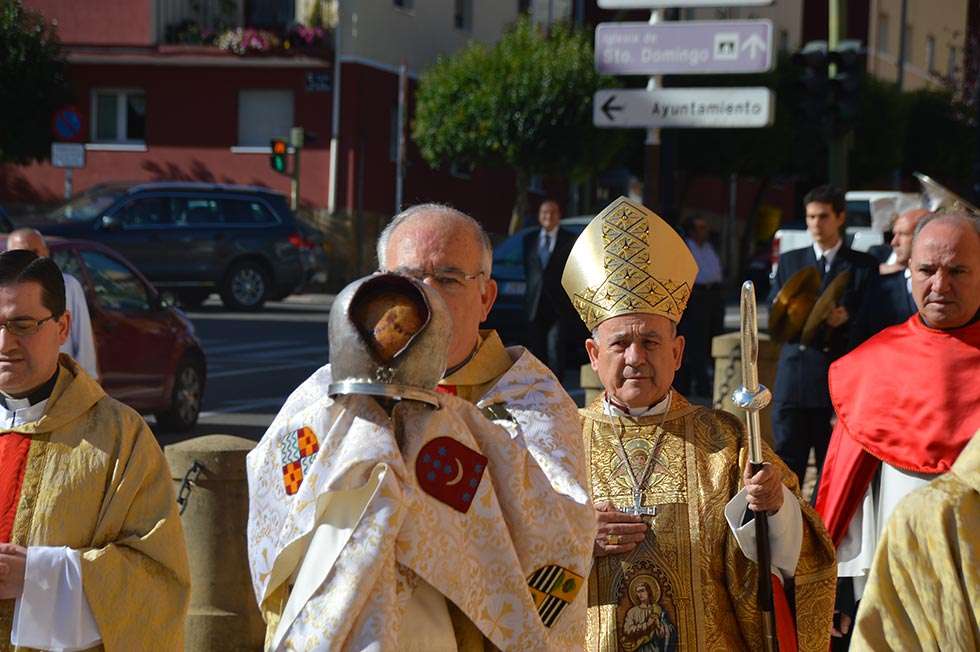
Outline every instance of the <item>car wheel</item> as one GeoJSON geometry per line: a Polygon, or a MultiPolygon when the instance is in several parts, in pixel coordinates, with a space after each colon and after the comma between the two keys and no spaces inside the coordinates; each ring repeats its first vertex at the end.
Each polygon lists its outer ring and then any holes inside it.
{"type": "Polygon", "coordinates": [[[226,308],[233,310],[259,310],[265,302],[269,287],[268,275],[257,263],[249,261],[234,264],[227,273],[221,292],[222,301],[226,308]]]}
{"type": "Polygon", "coordinates": [[[177,367],[171,399],[171,408],[155,415],[157,421],[160,426],[168,431],[185,432],[193,428],[197,421],[200,413],[204,387],[204,373],[199,363],[192,360],[184,360],[177,367]]]}

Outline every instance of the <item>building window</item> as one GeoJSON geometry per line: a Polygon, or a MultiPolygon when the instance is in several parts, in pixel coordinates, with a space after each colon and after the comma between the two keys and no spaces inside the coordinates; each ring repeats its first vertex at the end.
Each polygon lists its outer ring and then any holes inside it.
{"type": "Polygon", "coordinates": [[[414,9],[414,0],[393,0],[394,6],[402,9],[409,10],[414,9]]]}
{"type": "Polygon", "coordinates": [[[98,89],[93,91],[92,100],[93,129],[92,138],[93,142],[126,143],[144,143],[146,132],[146,102],[145,93],[141,90],[98,89]]]}
{"type": "Polygon", "coordinates": [[[947,75],[950,81],[955,81],[957,74],[957,48],[953,46],[949,46],[948,51],[947,71],[947,75]]]}
{"type": "Polygon", "coordinates": [[[473,4],[472,0],[455,0],[454,5],[454,25],[456,29],[467,31],[472,31],[472,20],[473,4]]]}
{"type": "Polygon", "coordinates": [[[929,73],[933,74],[936,72],[935,63],[935,38],[929,34],[926,39],[926,47],[925,51],[926,61],[926,67],[929,73]]]}
{"type": "Polygon", "coordinates": [[[289,140],[290,130],[294,124],[294,111],[293,92],[288,90],[255,89],[239,91],[238,118],[238,145],[245,147],[270,147],[270,141],[277,138],[289,140]]]}
{"type": "Polygon", "coordinates": [[[876,38],[877,51],[886,55],[889,51],[889,29],[890,27],[888,14],[882,13],[878,15],[878,26],[876,38]]]}

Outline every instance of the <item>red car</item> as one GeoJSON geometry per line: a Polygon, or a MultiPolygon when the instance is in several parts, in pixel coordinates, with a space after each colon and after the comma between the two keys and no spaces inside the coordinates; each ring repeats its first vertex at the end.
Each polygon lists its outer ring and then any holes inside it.
{"type": "MultiPolygon", "coordinates": [[[[109,395],[143,413],[153,413],[162,428],[175,431],[189,431],[197,422],[205,386],[207,367],[206,356],[189,319],[180,311],[166,304],[152,284],[123,257],[108,247],[92,242],[51,237],[46,239],[53,258],[62,270],[78,279],[84,287],[95,339],[102,386],[109,395]]],[[[4,236],[0,250],[6,250],[6,240],[4,236]]]]}

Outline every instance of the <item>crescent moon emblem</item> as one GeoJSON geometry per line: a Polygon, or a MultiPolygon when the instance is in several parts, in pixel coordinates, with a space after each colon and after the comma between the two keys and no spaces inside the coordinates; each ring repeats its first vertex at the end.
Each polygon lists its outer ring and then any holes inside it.
{"type": "Polygon", "coordinates": [[[457,475],[452,481],[448,482],[446,486],[452,486],[458,484],[461,480],[463,476],[463,466],[461,462],[457,456],[454,460],[458,467],[457,475]]]}

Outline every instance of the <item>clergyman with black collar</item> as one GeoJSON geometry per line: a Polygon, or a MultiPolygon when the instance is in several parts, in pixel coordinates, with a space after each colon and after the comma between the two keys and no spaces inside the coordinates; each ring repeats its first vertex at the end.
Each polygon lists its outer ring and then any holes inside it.
{"type": "Polygon", "coordinates": [[[65,307],[65,287],[61,271],[52,260],[24,249],[0,253],[0,414],[3,420],[0,436],[0,639],[17,647],[47,649],[183,649],[184,622],[189,598],[189,574],[184,540],[167,463],[152,432],[138,413],[113,399],[71,358],[58,352],[68,335],[71,317],[65,307]],[[140,605],[140,618],[132,618],[134,605],[140,605]]]}

